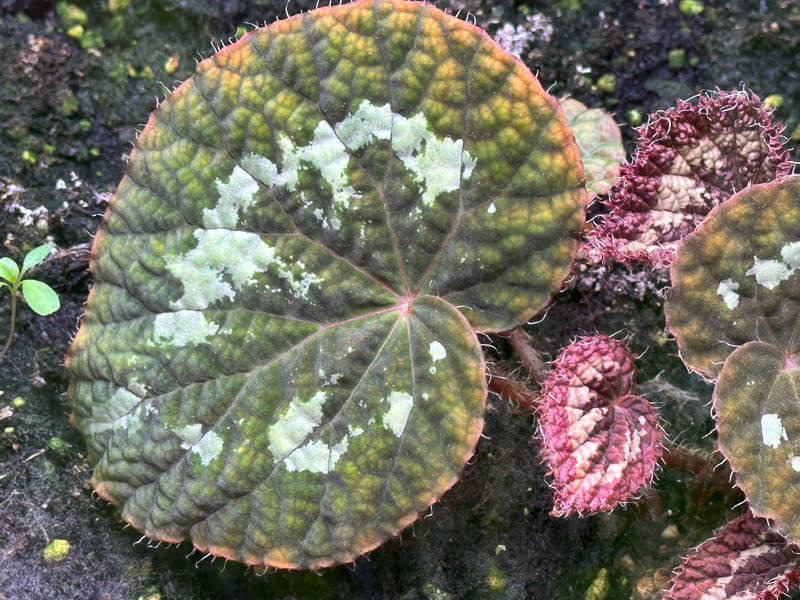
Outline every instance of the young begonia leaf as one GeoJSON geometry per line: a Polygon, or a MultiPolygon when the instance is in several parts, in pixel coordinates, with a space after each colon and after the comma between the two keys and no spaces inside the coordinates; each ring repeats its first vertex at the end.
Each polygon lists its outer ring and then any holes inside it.
{"type": "Polygon", "coordinates": [[[60,301],[58,295],[50,286],[43,282],[31,279],[27,279],[22,282],[21,288],[25,300],[32,310],[38,314],[44,316],[48,315],[56,311],[60,308],[60,301]]]}
{"type": "Polygon", "coordinates": [[[561,105],[566,115],[579,147],[586,177],[587,200],[590,201],[598,195],[607,193],[620,173],[621,164],[625,159],[626,153],[623,145],[621,132],[612,115],[600,108],[591,108],[572,98],[561,99],[561,105]]]}
{"type": "Polygon", "coordinates": [[[629,500],[652,479],[656,464],[662,454],[661,442],[663,433],[658,422],[658,413],[647,400],[633,393],[635,368],[632,355],[621,341],[599,335],[579,339],[562,350],[544,384],[539,412],[542,452],[553,478],[555,501],[552,514],[560,516],[611,510],[619,504],[629,500]]]}
{"type": "Polygon", "coordinates": [[[23,274],[30,269],[43,261],[50,253],[52,251],[53,245],[49,243],[38,246],[27,253],[23,260],[22,271],[23,274]]]}
{"type": "Polygon", "coordinates": [[[9,257],[2,257],[0,260],[0,279],[12,284],[17,282],[19,275],[19,268],[15,262],[9,257]]]}
{"type": "Polygon", "coordinates": [[[719,449],[728,459],[755,515],[773,519],[778,529],[793,540],[800,540],[800,500],[794,490],[800,483],[800,372],[798,328],[800,324],[800,236],[800,177],[791,177],[779,182],[752,186],[713,210],[704,224],[683,242],[671,273],[674,284],[666,305],[668,325],[677,339],[685,363],[697,371],[718,379],[713,398],[716,415],[719,449]]]}
{"type": "Polygon", "coordinates": [[[623,166],[619,180],[610,193],[607,204],[609,211],[587,237],[587,257],[597,262],[608,259],[629,263],[636,260],[646,261],[655,268],[668,267],[673,262],[678,242],[697,227],[712,208],[749,184],[767,182],[788,175],[792,169],[788,150],[784,149],[785,139],[781,137],[782,125],[772,123],[771,113],[756,95],[743,92],[721,92],[711,95],[701,95],[696,102],[678,101],[676,107],[652,116],[639,130],[640,140],[632,163],[623,166]]]}
{"type": "Polygon", "coordinates": [[[768,521],[754,516],[748,511],[726,525],[712,538],[704,542],[686,557],[672,579],[670,588],[664,600],[776,600],[783,597],[800,580],[800,546],[790,543],[781,535],[769,527],[768,521]]]}
{"type": "Polygon", "coordinates": [[[202,551],[251,564],[311,569],[348,561],[399,533],[456,481],[481,432],[486,391],[483,358],[474,330],[507,330],[541,309],[568,272],[582,225],[585,194],[578,152],[561,110],[524,66],[493,43],[485,33],[424,3],[378,0],[321,8],[249,33],[208,60],[154,112],[141,136],[93,246],[92,270],[95,282],[68,361],[75,424],[85,435],[97,493],[121,507],[123,518],[154,540],[189,540],[202,551]]]}

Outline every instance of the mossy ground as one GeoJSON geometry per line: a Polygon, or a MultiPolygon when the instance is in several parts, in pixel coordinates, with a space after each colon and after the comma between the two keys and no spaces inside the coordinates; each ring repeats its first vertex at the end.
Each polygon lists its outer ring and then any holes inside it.
{"type": "MultiPolygon", "coordinates": [[[[285,572],[258,574],[237,565],[191,555],[188,547],[150,549],[132,529],[124,529],[114,509],[91,495],[82,441],[67,421],[66,378],[62,361],[91,282],[85,268],[86,247],[122,170],[131,141],[164,90],[192,74],[194,58],[212,53],[210,38],[231,36],[244,21],[263,23],[284,14],[283,2],[252,1],[220,2],[93,0],[76,4],[84,15],[46,0],[0,0],[0,215],[1,254],[18,259],[49,235],[63,252],[38,274],[61,294],[63,309],[44,319],[22,309],[14,344],[0,366],[0,407],[11,405],[14,413],[0,422],[0,599],[127,598],[401,598],[407,600],[478,598],[606,599],[655,598],[682,554],[729,518],[739,497],[677,468],[662,470],[655,488],[643,501],[609,515],[559,521],[548,516],[551,499],[531,434],[532,419],[516,413],[502,400],[491,398],[485,435],[461,482],[410,529],[355,564],[318,573],[285,572]],[[43,549],[55,538],[67,539],[71,549],[61,562],[44,562],[43,549]]],[[[553,27],[548,41],[532,35],[521,56],[555,95],[571,94],[589,105],[615,109],[619,123],[670,105],[676,96],[688,97],[702,89],[748,87],[763,97],[779,93],[784,99],[776,114],[791,134],[800,120],[800,83],[793,76],[800,44],[800,10],[794,1],[704,2],[704,11],[695,17],[679,13],[677,2],[573,0],[527,4],[451,2],[448,6],[473,13],[478,23],[494,31],[506,23],[529,25],[537,14],[553,27]],[[683,67],[675,58],[684,49],[683,67]]],[[[659,377],[648,396],[661,406],[669,436],[707,451],[713,441],[699,439],[712,428],[705,406],[711,388],[688,375],[665,331],[658,288],[667,284],[636,271],[584,272],[557,300],[543,324],[528,328],[551,357],[568,339],[583,333],[624,331],[634,352],[641,352],[639,382],[659,377]]],[[[0,335],[5,333],[10,310],[6,297],[0,297],[0,335]]],[[[310,8],[314,2],[293,0],[289,12],[310,8]]],[[[629,150],[634,136],[630,127],[622,127],[629,150]]]]}

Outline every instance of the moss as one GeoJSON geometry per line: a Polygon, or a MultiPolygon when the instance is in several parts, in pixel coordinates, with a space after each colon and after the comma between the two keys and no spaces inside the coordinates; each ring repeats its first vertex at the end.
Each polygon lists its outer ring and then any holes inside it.
{"type": "Polygon", "coordinates": [[[686,15],[691,16],[696,16],[700,14],[704,11],[704,7],[703,3],[697,0],[681,0],[679,4],[679,8],[680,12],[686,15]]]}
{"type": "Polygon", "coordinates": [[[681,48],[677,48],[669,51],[667,55],[667,62],[670,69],[674,71],[678,71],[682,69],[685,65],[686,61],[686,53],[685,49],[681,48]]]}
{"type": "Polygon", "coordinates": [[[584,600],[605,600],[608,596],[610,590],[609,571],[605,568],[600,568],[595,577],[584,595],[584,600]]]}
{"type": "Polygon", "coordinates": [[[53,539],[44,549],[42,554],[43,558],[46,562],[59,562],[67,558],[70,549],[70,545],[68,541],[64,539],[53,539]]]}
{"type": "Polygon", "coordinates": [[[613,74],[604,74],[597,79],[596,85],[599,90],[605,93],[609,94],[615,92],[617,84],[616,76],[613,74]]]}

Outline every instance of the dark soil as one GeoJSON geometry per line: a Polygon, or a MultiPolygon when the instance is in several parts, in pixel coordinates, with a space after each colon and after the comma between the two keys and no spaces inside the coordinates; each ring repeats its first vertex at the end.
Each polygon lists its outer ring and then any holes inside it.
{"type": "MultiPolygon", "coordinates": [[[[83,38],[69,37],[70,21],[49,0],[0,0],[0,254],[20,261],[26,251],[48,239],[59,248],[36,273],[61,295],[62,309],[46,319],[21,309],[13,346],[0,365],[0,410],[8,404],[14,413],[0,421],[0,600],[117,599],[394,598],[406,600],[451,600],[470,598],[597,600],[656,598],[683,554],[732,516],[739,495],[675,469],[665,469],[643,500],[610,514],[581,519],[550,518],[551,497],[533,438],[533,420],[497,397],[490,398],[485,435],[462,479],[430,512],[396,539],[348,566],[316,572],[260,572],[190,554],[189,546],[153,548],[121,522],[114,508],[92,495],[82,441],[68,421],[67,381],[63,361],[91,283],[87,268],[87,246],[123,168],[132,141],[160,96],[193,72],[194,60],[211,54],[211,38],[232,36],[245,20],[261,24],[284,14],[284,3],[261,0],[194,2],[189,0],[79,1],[86,15],[83,38]],[[69,540],[69,553],[61,562],[44,562],[43,549],[56,538],[69,540]]],[[[682,15],[675,0],[568,0],[469,4],[456,0],[438,5],[470,14],[493,34],[507,24],[549,23],[551,34],[530,34],[521,49],[522,57],[552,92],[615,111],[629,150],[633,148],[635,112],[645,116],[705,89],[747,87],[762,97],[779,93],[784,101],[776,113],[791,134],[800,122],[800,11],[795,0],[706,1],[701,15],[682,15]],[[604,91],[596,84],[602,75],[615,75],[616,88],[604,91]],[[683,48],[685,64],[669,66],[668,52],[683,48]]],[[[585,268],[556,300],[543,323],[528,328],[548,358],[565,342],[581,333],[624,331],[634,351],[641,353],[639,381],[661,407],[669,436],[707,452],[714,440],[700,438],[713,427],[706,407],[711,388],[687,373],[664,331],[661,293],[667,281],[640,270],[585,268]]],[[[0,295],[0,337],[4,342],[10,309],[6,296],[0,295]]],[[[499,360],[512,359],[500,338],[492,340],[499,360]]],[[[289,12],[311,8],[315,1],[292,0],[289,12]]]]}

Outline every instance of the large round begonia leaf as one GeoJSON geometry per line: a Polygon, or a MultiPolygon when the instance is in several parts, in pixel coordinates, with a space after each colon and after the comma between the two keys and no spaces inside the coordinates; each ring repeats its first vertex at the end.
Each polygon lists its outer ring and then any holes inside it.
{"type": "Polygon", "coordinates": [[[756,185],[743,190],[713,210],[700,228],[684,240],[671,271],[672,286],[665,307],[668,328],[676,337],[684,362],[691,368],[710,378],[718,376],[726,357],[738,347],[752,341],[765,341],[791,352],[798,341],[796,329],[800,312],[800,242],[800,177],[789,177],[780,182],[756,185]]]}
{"type": "Polygon", "coordinates": [[[249,33],[208,60],[154,112],[141,136],[92,248],[94,284],[68,363],[74,422],[86,438],[97,493],[121,507],[123,518],[155,540],[189,540],[201,550],[251,564],[311,569],[348,561],[401,531],[456,481],[481,432],[486,391],[483,357],[474,330],[508,330],[542,308],[568,272],[582,225],[585,195],[578,151],[561,110],[522,64],[499,48],[482,31],[423,3],[364,0],[302,14],[249,33]]]}

